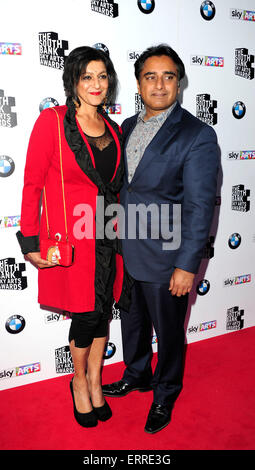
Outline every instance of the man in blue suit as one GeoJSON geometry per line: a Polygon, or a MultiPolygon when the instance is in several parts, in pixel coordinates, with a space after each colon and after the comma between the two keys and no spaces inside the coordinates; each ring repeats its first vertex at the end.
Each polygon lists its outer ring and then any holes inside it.
{"type": "Polygon", "coordinates": [[[138,88],[144,104],[143,111],[123,121],[125,172],[124,185],[119,199],[125,210],[125,232],[122,236],[123,254],[126,268],[134,280],[130,312],[121,311],[121,322],[124,360],[126,367],[121,380],[103,386],[104,396],[120,397],[135,390],[145,391],[153,389],[153,400],[145,427],[145,432],[154,433],[162,429],[170,422],[173,405],[182,388],[184,343],[185,339],[184,323],[188,302],[188,296],[200,263],[214,213],[219,159],[216,134],[210,126],[202,122],[180,106],[177,97],[180,91],[180,81],[185,75],[184,65],[176,52],[167,45],[161,44],[144,51],[134,64],[138,88]],[[152,325],[156,331],[158,347],[158,359],[154,374],[151,368],[152,349],[151,345],[152,325]]]}

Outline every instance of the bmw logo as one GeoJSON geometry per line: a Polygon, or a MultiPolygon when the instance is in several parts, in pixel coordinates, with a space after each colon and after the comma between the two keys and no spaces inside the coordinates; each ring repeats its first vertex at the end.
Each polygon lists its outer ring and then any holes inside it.
{"type": "Polygon", "coordinates": [[[23,317],[18,315],[14,315],[10,317],[9,317],[6,322],[5,325],[6,330],[10,333],[12,334],[16,334],[21,332],[24,329],[25,325],[25,321],[23,317]]]}
{"type": "Polygon", "coordinates": [[[232,112],[234,117],[237,119],[239,119],[243,118],[246,112],[246,107],[244,103],[240,101],[236,101],[238,102],[235,102],[232,108],[232,112]]]}
{"type": "Polygon", "coordinates": [[[39,106],[39,110],[40,112],[45,109],[56,106],[59,106],[59,103],[54,98],[48,97],[43,100],[42,101],[39,106]]]}
{"type": "Polygon", "coordinates": [[[101,50],[109,57],[109,49],[102,43],[97,43],[92,46],[92,47],[96,49],[101,50]]]}
{"type": "Polygon", "coordinates": [[[210,288],[210,282],[208,280],[204,279],[202,280],[201,280],[197,286],[196,291],[198,295],[202,296],[208,293],[208,292],[210,288]]]}
{"type": "Polygon", "coordinates": [[[109,359],[112,358],[116,351],[116,347],[113,343],[109,342],[107,342],[105,349],[103,358],[105,359],[109,359]]]}
{"type": "Polygon", "coordinates": [[[241,238],[240,234],[236,233],[234,233],[229,237],[228,244],[231,249],[235,249],[239,247],[241,243],[241,238]]]}
{"type": "Polygon", "coordinates": [[[138,7],[141,12],[145,14],[149,14],[152,13],[155,7],[155,0],[138,0],[137,3],[138,7]]]}
{"type": "Polygon", "coordinates": [[[0,177],[7,177],[11,175],[14,171],[15,167],[14,161],[9,157],[5,155],[0,155],[0,177]]]}
{"type": "Polygon", "coordinates": [[[200,11],[201,15],[204,20],[209,21],[213,19],[215,15],[216,11],[214,4],[210,1],[205,1],[201,4],[200,11]]]}

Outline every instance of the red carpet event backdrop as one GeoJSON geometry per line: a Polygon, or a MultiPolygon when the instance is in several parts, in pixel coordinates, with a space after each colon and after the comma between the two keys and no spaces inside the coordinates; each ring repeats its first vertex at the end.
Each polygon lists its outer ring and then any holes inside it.
{"type": "MultiPolygon", "coordinates": [[[[117,100],[106,110],[119,125],[127,117],[141,110],[143,105],[137,92],[133,63],[142,51],[153,44],[167,43],[178,52],[186,67],[186,78],[182,81],[180,99],[182,106],[203,121],[214,127],[218,137],[221,156],[221,168],[215,205],[215,215],[201,265],[191,294],[186,322],[186,342],[190,343],[250,327],[255,325],[254,299],[255,245],[255,187],[254,182],[255,162],[254,103],[255,81],[254,77],[255,35],[255,0],[216,0],[212,1],[190,0],[71,0],[61,0],[40,2],[13,0],[11,10],[6,2],[1,5],[0,62],[0,312],[0,389],[6,389],[74,372],[68,344],[69,318],[67,313],[55,311],[37,304],[37,271],[22,255],[15,235],[19,229],[24,167],[29,136],[35,121],[43,109],[65,103],[62,79],[64,60],[71,50],[82,45],[88,45],[108,51],[118,74],[120,85],[117,100]]],[[[122,351],[119,310],[114,307],[104,361],[106,365],[122,361],[122,351]]],[[[152,335],[152,349],[157,350],[157,337],[152,335]]]]}

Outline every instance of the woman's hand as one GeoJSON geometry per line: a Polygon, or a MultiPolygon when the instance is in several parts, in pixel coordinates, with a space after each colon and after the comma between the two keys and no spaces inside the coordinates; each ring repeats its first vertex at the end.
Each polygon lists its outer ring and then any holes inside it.
{"type": "Polygon", "coordinates": [[[26,255],[28,259],[31,263],[39,268],[43,268],[52,267],[57,265],[57,263],[53,263],[44,259],[41,258],[41,256],[40,252],[31,252],[26,255]]]}

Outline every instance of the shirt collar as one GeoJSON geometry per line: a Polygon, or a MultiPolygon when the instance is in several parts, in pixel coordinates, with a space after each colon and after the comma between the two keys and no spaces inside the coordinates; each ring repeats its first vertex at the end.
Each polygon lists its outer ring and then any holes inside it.
{"type": "Polygon", "coordinates": [[[177,101],[167,109],[167,110],[155,116],[153,116],[149,119],[146,121],[144,121],[144,117],[146,113],[146,108],[142,109],[138,116],[137,121],[137,122],[142,121],[145,123],[150,122],[155,122],[159,125],[162,125],[164,122],[166,120],[173,110],[175,108],[177,101]]]}

